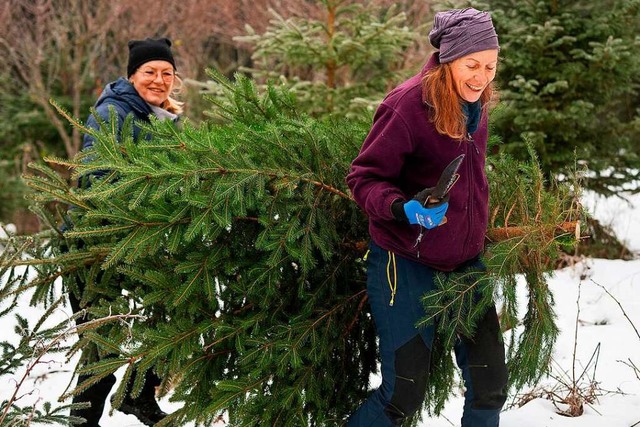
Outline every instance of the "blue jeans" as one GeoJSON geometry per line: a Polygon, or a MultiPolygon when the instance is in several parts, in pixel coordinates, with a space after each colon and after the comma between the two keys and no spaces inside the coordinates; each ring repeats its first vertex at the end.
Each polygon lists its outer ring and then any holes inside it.
{"type": "MultiPolygon", "coordinates": [[[[426,316],[421,299],[424,294],[435,289],[434,278],[437,271],[427,266],[398,256],[371,243],[367,261],[368,274],[367,283],[368,298],[379,339],[381,362],[382,383],[350,417],[347,426],[352,427],[376,427],[399,426],[419,409],[424,400],[429,376],[430,360],[435,328],[433,324],[417,329],[416,324],[426,316]]],[[[507,373],[504,352],[496,310],[493,305],[478,324],[474,338],[459,338],[454,349],[466,388],[462,427],[497,427],[499,423],[499,413],[506,399],[507,373]]],[[[482,263],[475,261],[461,268],[483,268],[482,263]]]]}

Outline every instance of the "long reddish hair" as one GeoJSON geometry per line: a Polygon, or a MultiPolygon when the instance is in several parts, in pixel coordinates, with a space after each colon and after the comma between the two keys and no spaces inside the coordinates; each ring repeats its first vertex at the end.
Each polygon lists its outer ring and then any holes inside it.
{"type": "MultiPolygon", "coordinates": [[[[423,99],[432,112],[430,119],[434,124],[438,132],[457,140],[463,140],[466,136],[466,118],[462,110],[461,99],[456,90],[450,63],[440,64],[426,72],[422,80],[422,85],[423,99]]],[[[492,81],[485,89],[481,95],[480,99],[483,110],[486,109],[494,94],[493,83],[492,81]]]]}

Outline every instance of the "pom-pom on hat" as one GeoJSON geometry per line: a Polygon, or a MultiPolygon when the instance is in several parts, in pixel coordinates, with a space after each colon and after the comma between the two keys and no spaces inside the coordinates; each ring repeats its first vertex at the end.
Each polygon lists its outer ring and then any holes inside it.
{"type": "Polygon", "coordinates": [[[172,43],[168,38],[159,38],[155,39],[151,38],[147,38],[143,40],[131,40],[128,42],[129,52],[129,57],[127,69],[127,78],[134,74],[139,67],[145,63],[154,60],[163,60],[171,63],[175,71],[176,68],[175,62],[170,48],[172,43]]]}
{"type": "Polygon", "coordinates": [[[429,34],[429,39],[432,45],[439,50],[439,57],[440,63],[447,63],[471,53],[493,49],[499,49],[498,38],[489,13],[470,8],[456,9],[437,13],[434,18],[434,25],[429,34]]]}

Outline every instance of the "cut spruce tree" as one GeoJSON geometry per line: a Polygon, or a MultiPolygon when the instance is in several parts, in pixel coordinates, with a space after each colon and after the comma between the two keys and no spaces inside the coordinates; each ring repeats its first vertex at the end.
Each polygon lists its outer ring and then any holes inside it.
{"type": "MultiPolygon", "coordinates": [[[[88,308],[82,315],[97,320],[85,328],[69,354],[90,345],[102,354],[102,360],[81,370],[98,378],[126,366],[125,377],[136,371],[133,394],[140,390],[145,371],[152,368],[163,380],[161,394],[172,392],[172,399],[185,404],[159,425],[182,425],[190,420],[206,425],[224,413],[232,426],[338,426],[368,393],[370,378],[378,371],[374,327],[367,304],[363,258],[368,238],[366,217],[349,195],[344,178],[370,126],[370,120],[313,118],[301,111],[289,89],[273,85],[260,92],[252,81],[239,75],[234,83],[215,73],[211,76],[225,92],[213,105],[219,124],[205,123],[196,128],[187,122],[179,129],[157,120],[143,129],[152,136],[134,144],[129,121],[119,143],[108,122],[99,132],[84,128],[78,121],[68,118],[97,139],[94,149],[71,160],[47,159],[51,163],[71,168],[76,178],[97,171],[110,171],[86,189],[72,188],[48,166],[35,166],[39,173],[25,178],[37,195],[32,206],[52,228],[23,242],[29,249],[4,251],[3,273],[27,265],[27,274],[2,284],[3,298],[35,287],[34,303],[47,304],[59,297],[53,281],[61,276],[64,292],[75,293],[88,308]],[[52,216],[43,206],[55,201],[61,204],[58,217],[52,216]]],[[[575,203],[577,186],[545,186],[535,157],[523,164],[503,156],[489,159],[488,170],[492,187],[491,228],[488,232],[487,271],[471,288],[463,276],[442,284],[442,289],[424,299],[430,315],[448,319],[439,326],[439,356],[426,406],[439,412],[451,389],[434,385],[452,383],[455,370],[447,345],[456,333],[469,333],[479,312],[468,307],[472,293],[496,297],[501,305],[511,365],[511,383],[518,387],[534,381],[546,370],[557,332],[552,297],[545,281],[562,251],[576,242],[575,225],[581,210],[575,203]],[[516,287],[527,286],[526,312],[521,314],[516,298],[516,287]]],[[[125,391],[123,381],[116,395],[119,400],[125,391]]]]}

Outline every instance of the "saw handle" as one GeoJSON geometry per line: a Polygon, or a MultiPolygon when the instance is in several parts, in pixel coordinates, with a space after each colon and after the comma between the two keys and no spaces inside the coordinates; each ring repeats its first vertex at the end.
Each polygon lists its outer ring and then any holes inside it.
{"type": "MultiPolygon", "coordinates": [[[[432,208],[449,201],[449,191],[457,181],[460,175],[456,173],[452,177],[447,189],[446,193],[441,197],[434,196],[433,193],[436,187],[431,187],[427,188],[416,194],[414,198],[420,201],[424,206],[428,208],[432,208]]],[[[447,218],[445,215],[442,220],[438,226],[443,225],[447,223],[447,218]]]]}
{"type": "MultiPolygon", "coordinates": [[[[432,197],[431,196],[427,198],[424,205],[425,207],[430,208],[437,206],[445,202],[448,202],[449,198],[448,194],[447,194],[444,199],[439,199],[432,197]]],[[[448,221],[446,216],[444,216],[441,221],[438,225],[438,227],[443,225],[447,223],[447,221],[448,221]]]]}

